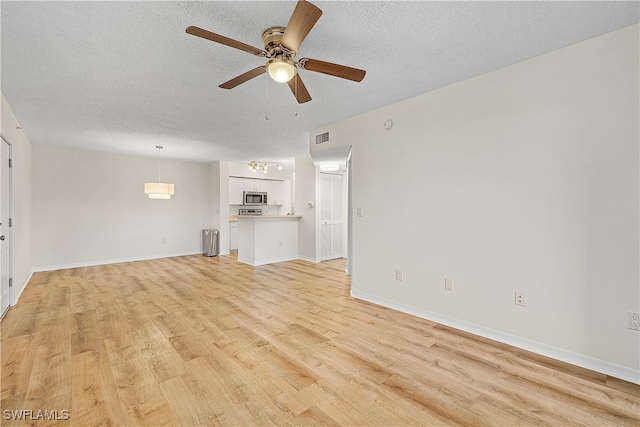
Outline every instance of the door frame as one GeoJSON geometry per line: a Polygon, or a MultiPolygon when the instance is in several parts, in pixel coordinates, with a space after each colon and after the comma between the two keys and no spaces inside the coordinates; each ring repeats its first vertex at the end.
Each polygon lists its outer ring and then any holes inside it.
{"type": "MultiPolygon", "coordinates": [[[[10,223],[5,234],[7,236],[8,266],[7,276],[9,279],[8,297],[9,301],[6,309],[0,313],[0,319],[4,316],[9,309],[15,304],[13,292],[13,287],[11,283],[13,276],[13,225],[10,223]]],[[[12,221],[13,215],[13,177],[12,168],[8,164],[1,166],[8,169],[8,183],[9,191],[6,195],[2,191],[2,204],[7,203],[8,207],[7,211],[9,216],[7,219],[12,221]]],[[[12,145],[4,135],[0,134],[0,143],[7,145],[8,153],[8,158],[12,160],[12,145]]]]}
{"type": "MultiPolygon", "coordinates": [[[[346,189],[345,182],[345,172],[320,172],[317,179],[321,180],[323,176],[333,176],[340,177],[341,186],[340,187],[340,191],[342,207],[340,211],[341,220],[340,221],[342,231],[340,234],[340,238],[342,250],[340,256],[333,256],[333,254],[327,257],[322,256],[321,250],[320,248],[319,258],[321,262],[333,259],[345,258],[346,249],[344,240],[344,227],[348,226],[345,216],[345,204],[347,204],[347,200],[345,200],[345,193],[346,189]]],[[[321,238],[322,228],[323,222],[321,218],[321,213],[318,213],[317,219],[318,223],[317,229],[318,243],[321,247],[321,238]]],[[[319,196],[318,201],[319,212],[321,212],[322,206],[322,195],[319,196]]],[[[318,190],[322,193],[321,182],[318,190]]],[[[333,182],[332,185],[332,194],[333,192],[333,182]]]]}
{"type": "MultiPolygon", "coordinates": [[[[349,153],[347,161],[347,238],[347,262],[346,273],[348,276],[352,276],[353,264],[353,218],[354,214],[353,207],[353,163],[352,158],[353,146],[349,153]]],[[[350,285],[351,287],[352,280],[350,280],[350,285]]]]}

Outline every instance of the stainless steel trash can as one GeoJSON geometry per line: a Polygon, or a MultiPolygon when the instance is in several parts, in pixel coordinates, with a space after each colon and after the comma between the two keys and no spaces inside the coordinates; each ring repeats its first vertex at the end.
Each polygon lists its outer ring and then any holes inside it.
{"type": "Polygon", "coordinates": [[[218,230],[210,229],[202,229],[202,242],[203,256],[207,256],[212,257],[218,255],[218,230]]]}

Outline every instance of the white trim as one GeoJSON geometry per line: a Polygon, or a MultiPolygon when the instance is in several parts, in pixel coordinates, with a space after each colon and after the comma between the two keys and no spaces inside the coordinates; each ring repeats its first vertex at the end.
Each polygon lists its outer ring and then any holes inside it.
{"type": "Polygon", "coordinates": [[[640,370],[637,370],[560,348],[496,330],[429,311],[352,289],[350,296],[366,301],[448,326],[483,337],[490,339],[561,361],[640,385],[640,370]]]}
{"type": "Polygon", "coordinates": [[[191,251],[176,253],[164,254],[147,256],[123,258],[97,261],[91,261],[76,263],[57,265],[35,267],[33,272],[40,272],[51,271],[74,268],[84,267],[88,267],[104,265],[128,262],[132,262],[149,260],[167,258],[203,254],[200,250],[196,251],[191,251]]]}
{"type": "Polygon", "coordinates": [[[299,254],[298,259],[314,263],[318,263],[322,261],[321,260],[314,258],[304,256],[300,256],[299,254]]]}
{"type": "MultiPolygon", "coordinates": [[[[11,167],[8,165],[3,166],[8,168],[9,183],[8,206],[9,217],[8,219],[10,223],[15,220],[14,202],[15,200],[14,181],[13,172],[14,168],[13,161],[13,145],[5,135],[0,132],[0,144],[3,141],[8,145],[8,156],[11,167]]],[[[8,262],[8,270],[5,274],[5,277],[10,281],[14,278],[15,270],[15,261],[14,252],[15,248],[14,241],[15,235],[14,230],[14,226],[10,225],[7,229],[6,234],[8,241],[7,240],[8,262]]],[[[9,308],[17,302],[17,298],[14,294],[15,292],[12,285],[8,290],[8,296],[9,302],[6,308],[2,314],[3,317],[9,308]]]]}
{"type": "Polygon", "coordinates": [[[269,264],[282,262],[294,260],[299,259],[297,256],[287,256],[283,257],[280,257],[263,260],[258,261],[260,262],[254,263],[248,259],[238,257],[238,261],[242,263],[254,266],[259,266],[269,264]]]}
{"type": "Polygon", "coordinates": [[[11,296],[13,296],[13,302],[12,300],[13,305],[16,305],[22,293],[31,279],[33,275],[34,271],[32,270],[29,274],[28,276],[22,283],[18,289],[12,290],[12,293],[15,292],[15,294],[11,296]]]}

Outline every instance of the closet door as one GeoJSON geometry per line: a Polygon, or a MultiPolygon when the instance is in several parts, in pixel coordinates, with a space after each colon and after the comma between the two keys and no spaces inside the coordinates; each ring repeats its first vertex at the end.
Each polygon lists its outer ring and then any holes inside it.
{"type": "Polygon", "coordinates": [[[320,173],[320,235],[321,251],[320,256],[321,260],[325,260],[343,257],[342,236],[343,219],[342,215],[343,209],[343,175],[326,174],[320,173]]]}

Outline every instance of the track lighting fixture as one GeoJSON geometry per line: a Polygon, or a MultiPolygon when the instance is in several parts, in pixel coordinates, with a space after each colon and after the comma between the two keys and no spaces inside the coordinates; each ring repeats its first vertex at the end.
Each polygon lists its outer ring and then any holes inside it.
{"type": "Polygon", "coordinates": [[[279,170],[283,169],[282,168],[279,162],[256,161],[255,161],[256,160],[249,162],[248,167],[249,165],[249,170],[250,170],[255,173],[258,170],[262,170],[265,174],[267,173],[269,168],[268,165],[270,164],[275,165],[275,167],[279,170]]]}

